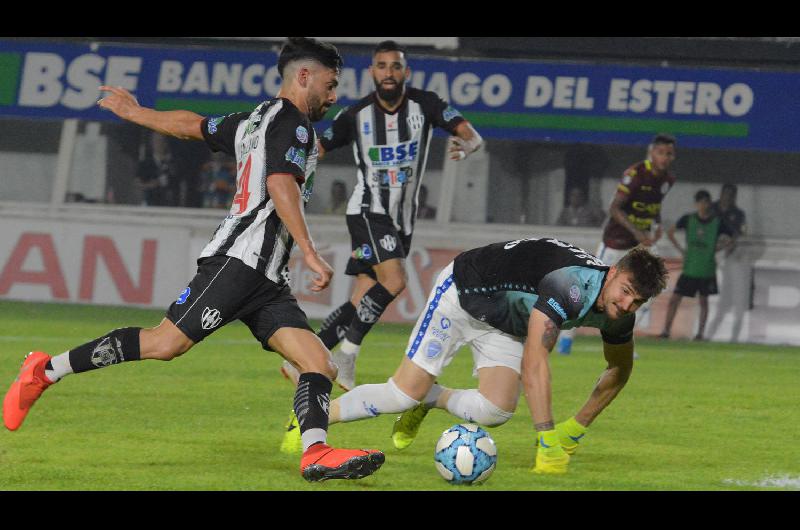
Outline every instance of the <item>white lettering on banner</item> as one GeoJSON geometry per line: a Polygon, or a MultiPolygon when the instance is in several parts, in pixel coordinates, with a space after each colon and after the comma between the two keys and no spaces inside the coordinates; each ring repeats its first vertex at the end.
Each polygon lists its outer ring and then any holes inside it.
{"type": "Polygon", "coordinates": [[[488,106],[493,107],[497,107],[501,106],[507,102],[512,92],[512,83],[504,74],[495,74],[488,77],[484,82],[481,89],[481,95],[484,103],[488,106]]]}
{"type": "Polygon", "coordinates": [[[469,72],[464,72],[455,77],[452,84],[452,102],[456,105],[470,105],[476,102],[481,93],[480,84],[480,79],[476,74],[469,72]]]}
{"type": "Polygon", "coordinates": [[[549,78],[542,76],[529,76],[527,80],[524,102],[526,108],[540,108],[548,105],[552,102],[553,109],[569,109],[590,110],[594,109],[594,99],[588,95],[589,81],[588,77],[579,77],[557,76],[554,84],[549,78]]]}
{"type": "Polygon", "coordinates": [[[183,65],[177,61],[162,61],[160,68],[157,85],[157,92],[177,92],[181,86],[181,77],[183,70],[183,65]]]}
{"type": "Polygon", "coordinates": [[[238,94],[240,85],[240,80],[243,64],[235,64],[229,65],[225,63],[217,62],[213,66],[210,90],[212,94],[221,94],[223,91],[228,95],[232,96],[238,94]]]}
{"type": "Polygon", "coordinates": [[[65,64],[62,58],[56,54],[31,52],[26,55],[22,75],[19,100],[20,106],[37,107],[48,107],[57,104],[63,91],[63,87],[59,81],[65,70],[65,64]]]}
{"type": "Polygon", "coordinates": [[[138,79],[136,75],[141,72],[142,59],[137,57],[111,56],[107,58],[94,54],[86,54],[76,57],[67,65],[62,57],[48,53],[29,52],[25,56],[25,64],[22,71],[19,100],[20,106],[39,107],[47,107],[59,104],[75,110],[84,110],[92,107],[97,101],[99,93],[98,87],[103,84],[121,86],[129,90],[136,90],[138,79]],[[66,72],[66,79],[61,81],[66,72]]]}
{"type": "Polygon", "coordinates": [[[181,89],[181,93],[190,93],[194,92],[202,94],[207,94],[209,91],[209,83],[207,67],[206,63],[202,62],[195,62],[191,66],[181,89]]]}
{"type": "Polygon", "coordinates": [[[610,81],[607,110],[618,112],[634,112],[639,113],[651,111],[661,114],[671,113],[683,115],[710,116],[719,116],[722,112],[731,117],[740,117],[751,111],[754,101],[754,94],[751,88],[743,83],[734,83],[723,89],[718,83],[704,82],[656,80],[639,79],[632,83],[630,79],[617,78],[610,81]]]}

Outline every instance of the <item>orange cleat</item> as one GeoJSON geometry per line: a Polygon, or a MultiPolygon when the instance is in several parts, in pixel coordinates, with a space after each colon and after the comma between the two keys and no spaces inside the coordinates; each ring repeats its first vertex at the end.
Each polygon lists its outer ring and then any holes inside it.
{"type": "Polygon", "coordinates": [[[308,448],[304,453],[301,460],[301,475],[308,481],[312,482],[333,479],[359,479],[370,475],[379,469],[385,460],[385,456],[382,452],[375,450],[365,450],[335,449],[323,443],[317,443],[308,448]]]}
{"type": "Polygon", "coordinates": [[[19,375],[12,384],[5,397],[3,404],[3,417],[6,428],[13,431],[19,428],[31,407],[46,389],[52,384],[45,376],[45,367],[51,356],[42,352],[31,352],[25,357],[19,375]]]}

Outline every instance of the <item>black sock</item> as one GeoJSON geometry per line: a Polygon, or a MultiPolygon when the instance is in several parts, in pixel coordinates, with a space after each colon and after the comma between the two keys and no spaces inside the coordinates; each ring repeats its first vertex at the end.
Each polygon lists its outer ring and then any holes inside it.
{"type": "Polygon", "coordinates": [[[332,388],[332,381],[320,373],[302,373],[299,378],[294,401],[294,409],[300,429],[301,436],[307,431],[320,428],[322,432],[316,431],[314,440],[304,440],[304,449],[309,441],[308,446],[321,442],[325,442],[329,421],[329,413],[330,395],[332,388]]]}
{"type": "Polygon", "coordinates": [[[349,300],[343,304],[326,317],[321,326],[320,330],[317,334],[324,344],[329,350],[333,349],[340,341],[343,338],[347,328],[352,320],[356,312],[356,308],[349,300]]]}
{"type": "Polygon", "coordinates": [[[373,287],[366,292],[360,301],[356,309],[356,313],[350,324],[344,337],[353,344],[360,345],[364,337],[378,320],[385,310],[395,297],[381,283],[376,283],[373,287]]]}
{"type": "Polygon", "coordinates": [[[79,373],[123,362],[140,360],[140,350],[139,333],[142,328],[134,327],[116,329],[101,337],[69,351],[69,361],[74,372],[79,373]]]}

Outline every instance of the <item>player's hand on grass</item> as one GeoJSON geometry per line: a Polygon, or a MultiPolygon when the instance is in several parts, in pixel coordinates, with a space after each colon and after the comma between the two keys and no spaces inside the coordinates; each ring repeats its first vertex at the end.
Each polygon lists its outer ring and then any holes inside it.
{"type": "Polygon", "coordinates": [[[99,86],[100,91],[111,93],[97,101],[98,106],[104,109],[109,110],[121,118],[128,120],[141,108],[134,95],[122,87],[106,86],[99,86]]]}
{"type": "Polygon", "coordinates": [[[334,272],[332,267],[316,252],[310,252],[304,255],[304,260],[306,265],[315,275],[312,280],[313,285],[310,289],[314,292],[318,292],[324,290],[330,283],[334,272]]]}
{"type": "Polygon", "coordinates": [[[547,431],[538,432],[538,446],[535,465],[532,471],[538,474],[562,474],[567,472],[567,468],[570,458],[561,445],[557,431],[555,429],[547,431]]]}

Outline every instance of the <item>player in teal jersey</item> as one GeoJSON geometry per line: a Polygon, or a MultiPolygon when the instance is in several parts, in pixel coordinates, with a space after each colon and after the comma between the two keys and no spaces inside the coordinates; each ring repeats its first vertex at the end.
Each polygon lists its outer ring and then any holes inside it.
{"type": "Polygon", "coordinates": [[[668,229],[667,236],[684,257],[683,269],[670,300],[665,325],[660,337],[669,338],[671,327],[683,296],[693,297],[699,292],[700,313],[697,332],[693,340],[702,340],[708,313],[708,296],[718,294],[716,278],[716,251],[730,247],[733,243],[731,231],[711,209],[711,197],[708,191],[700,190],[694,195],[696,212],[683,215],[676,224],[668,229]],[[686,231],[686,247],[681,247],[674,234],[679,228],[686,231]]]}

